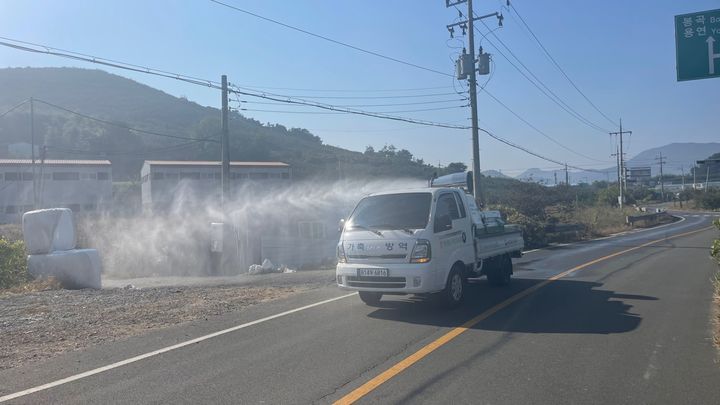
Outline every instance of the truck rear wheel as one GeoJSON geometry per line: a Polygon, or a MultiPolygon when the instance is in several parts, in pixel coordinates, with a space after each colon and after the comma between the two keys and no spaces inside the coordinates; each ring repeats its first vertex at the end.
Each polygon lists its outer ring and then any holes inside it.
{"type": "Polygon", "coordinates": [[[382,297],[382,293],[364,291],[360,291],[359,294],[361,300],[366,304],[371,306],[375,306],[379,305],[380,302],[382,297]]]}
{"type": "Polygon", "coordinates": [[[447,279],[445,289],[440,294],[441,303],[443,307],[450,309],[458,307],[463,301],[465,293],[466,281],[462,269],[458,266],[454,266],[450,272],[447,279]]]}
{"type": "Polygon", "coordinates": [[[507,254],[493,260],[493,264],[486,274],[489,282],[493,285],[498,286],[505,286],[509,284],[511,280],[512,270],[512,261],[509,255],[507,254]]]}

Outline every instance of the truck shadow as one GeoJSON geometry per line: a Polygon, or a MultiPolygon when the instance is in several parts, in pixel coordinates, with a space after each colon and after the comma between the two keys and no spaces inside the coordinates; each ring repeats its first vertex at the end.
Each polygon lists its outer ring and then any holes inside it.
{"type": "MultiPolygon", "coordinates": [[[[500,310],[472,326],[473,329],[527,333],[557,333],[602,334],[623,333],[636,329],[642,320],[641,316],[632,312],[632,302],[639,300],[657,300],[657,297],[619,293],[601,289],[603,284],[594,282],[567,280],[557,280],[500,310]]],[[[433,298],[409,297],[384,297],[379,308],[368,315],[373,318],[391,321],[447,327],[459,326],[519,293],[544,281],[535,279],[514,279],[510,287],[493,287],[484,281],[468,285],[466,300],[460,308],[451,311],[440,309],[433,298]]]]}

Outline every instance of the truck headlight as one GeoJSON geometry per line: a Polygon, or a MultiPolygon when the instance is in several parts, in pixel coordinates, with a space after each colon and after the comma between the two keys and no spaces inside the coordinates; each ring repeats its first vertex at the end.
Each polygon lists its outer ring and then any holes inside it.
{"type": "Polygon", "coordinates": [[[345,256],[344,248],[342,242],[337,245],[336,251],[336,255],[338,263],[346,263],[347,261],[346,254],[345,256]]]}
{"type": "Polygon", "coordinates": [[[431,259],[431,250],[430,241],[422,239],[418,239],[416,243],[411,254],[410,261],[412,263],[428,263],[431,259]]]}

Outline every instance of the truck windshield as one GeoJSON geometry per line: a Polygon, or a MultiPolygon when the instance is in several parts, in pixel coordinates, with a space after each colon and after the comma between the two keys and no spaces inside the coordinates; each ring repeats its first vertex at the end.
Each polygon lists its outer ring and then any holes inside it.
{"type": "Polygon", "coordinates": [[[359,202],[348,222],[348,229],[360,229],[364,228],[375,229],[421,229],[427,227],[432,197],[431,193],[403,193],[401,194],[390,194],[367,197],[359,202]]]}

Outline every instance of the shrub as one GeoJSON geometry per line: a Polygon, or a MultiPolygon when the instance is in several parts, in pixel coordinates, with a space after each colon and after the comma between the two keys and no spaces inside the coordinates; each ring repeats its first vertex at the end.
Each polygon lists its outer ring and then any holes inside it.
{"type": "Polygon", "coordinates": [[[25,246],[22,241],[9,241],[0,237],[0,289],[10,288],[24,283],[30,280],[31,278],[27,271],[27,256],[25,246]]]}
{"type": "Polygon", "coordinates": [[[528,216],[511,207],[505,206],[494,206],[489,209],[499,210],[507,223],[519,225],[522,229],[525,244],[525,248],[533,248],[542,247],[547,245],[547,236],[545,230],[545,224],[538,220],[528,216]]]}
{"type": "MultiPolygon", "coordinates": [[[[720,239],[715,239],[711,247],[711,254],[720,264],[720,239]]],[[[713,223],[720,231],[720,219],[713,221],[713,223]]]]}
{"type": "Polygon", "coordinates": [[[708,209],[712,210],[720,208],[720,189],[710,189],[705,192],[698,193],[695,201],[699,208],[708,209]]]}

